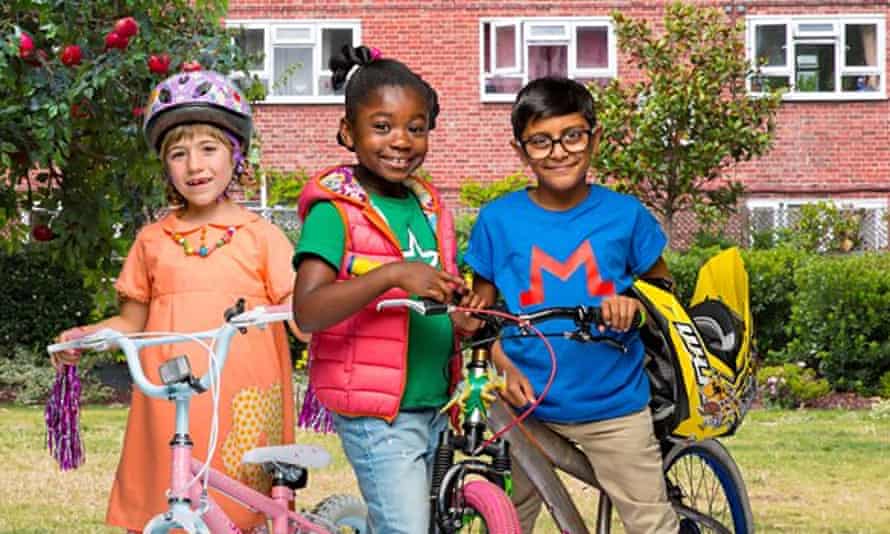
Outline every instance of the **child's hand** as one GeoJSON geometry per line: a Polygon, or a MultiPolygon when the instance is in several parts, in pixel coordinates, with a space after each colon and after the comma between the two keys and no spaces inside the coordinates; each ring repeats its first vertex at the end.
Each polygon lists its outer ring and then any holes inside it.
{"type": "Polygon", "coordinates": [[[636,314],[640,307],[640,302],[633,298],[620,295],[616,295],[603,299],[600,305],[604,324],[600,326],[599,331],[603,332],[608,328],[621,332],[625,332],[633,326],[633,321],[636,314]]]}
{"type": "Polygon", "coordinates": [[[426,264],[418,262],[400,262],[388,264],[393,271],[392,275],[393,285],[399,287],[411,294],[424,298],[430,298],[440,302],[446,303],[451,301],[453,292],[457,289],[462,290],[465,286],[464,280],[458,276],[434,268],[426,264]]]}
{"type": "MultiPolygon", "coordinates": [[[[64,365],[77,365],[81,356],[81,350],[68,350],[60,352],[54,353],[50,355],[51,361],[54,367],[58,370],[64,365]]],[[[86,327],[75,327],[61,333],[56,339],[56,343],[60,343],[75,340],[84,337],[92,331],[86,327]]]]}
{"type": "MultiPolygon", "coordinates": [[[[471,335],[482,326],[483,321],[473,317],[469,312],[453,312],[451,316],[455,327],[460,333],[468,336],[471,335]]],[[[465,308],[480,309],[486,305],[484,299],[479,295],[469,289],[462,297],[458,306],[465,308]]]]}
{"type": "Polygon", "coordinates": [[[499,340],[492,346],[492,358],[494,363],[498,370],[506,375],[506,386],[501,395],[508,403],[515,407],[520,408],[535,401],[534,391],[526,376],[512,363],[502,349],[499,340]]]}

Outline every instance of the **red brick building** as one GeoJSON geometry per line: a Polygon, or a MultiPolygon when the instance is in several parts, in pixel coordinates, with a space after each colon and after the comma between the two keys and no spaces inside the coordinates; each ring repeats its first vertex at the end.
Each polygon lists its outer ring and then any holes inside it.
{"type": "MultiPolygon", "coordinates": [[[[311,172],[351,158],[335,141],[335,131],[342,112],[342,97],[332,94],[326,65],[331,53],[347,42],[377,45],[385,55],[402,60],[428,80],[440,93],[442,113],[425,166],[452,201],[463,178],[495,179],[521,168],[510,148],[509,104],[516,90],[530,78],[553,72],[586,81],[614,77],[632,78],[636,75],[616,48],[610,10],[617,9],[638,17],[660,22],[666,2],[662,0],[569,0],[555,1],[519,0],[231,0],[228,24],[248,28],[246,47],[265,51],[266,60],[253,71],[269,83],[268,101],[257,106],[257,121],[264,140],[264,165],[284,170],[304,169],[311,172]],[[290,71],[286,83],[274,82],[290,71]]],[[[736,167],[731,173],[748,187],[747,210],[758,225],[783,225],[799,203],[827,198],[843,199],[867,210],[866,233],[869,246],[886,247],[888,202],[890,195],[890,104],[887,99],[888,48],[887,23],[890,6],[886,0],[707,0],[700,4],[722,8],[730,17],[745,18],[750,56],[766,59],[766,82],[792,87],[779,113],[776,146],[767,157],[736,167]]]]}

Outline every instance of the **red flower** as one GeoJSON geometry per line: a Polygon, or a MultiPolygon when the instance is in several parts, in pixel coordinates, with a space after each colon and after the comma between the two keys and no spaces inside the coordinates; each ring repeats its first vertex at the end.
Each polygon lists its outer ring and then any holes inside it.
{"type": "Polygon", "coordinates": [[[158,55],[151,55],[147,61],[150,72],[157,74],[165,74],[169,71],[169,67],[171,60],[169,54],[162,54],[158,55]]]}
{"type": "Polygon", "coordinates": [[[144,108],[142,107],[134,107],[132,110],[132,115],[135,117],[139,117],[143,115],[144,113],[144,108]]]}
{"type": "Polygon", "coordinates": [[[52,240],[55,236],[54,232],[45,224],[41,224],[36,226],[32,230],[32,237],[37,241],[45,242],[52,240]]]}
{"type": "Polygon", "coordinates": [[[77,45],[67,45],[62,51],[60,57],[62,63],[68,67],[75,66],[81,63],[82,57],[82,53],[81,48],[77,45]]]}
{"type": "Polygon", "coordinates": [[[124,50],[128,45],[129,41],[128,37],[119,34],[115,32],[112,32],[105,36],[105,49],[117,49],[124,50]]]}
{"type": "Polygon", "coordinates": [[[115,24],[113,31],[119,35],[128,39],[138,33],[139,26],[136,20],[132,17],[126,17],[118,20],[115,24]]]}
{"type": "Polygon", "coordinates": [[[21,32],[20,36],[19,53],[19,57],[23,59],[30,58],[34,51],[34,45],[32,37],[28,34],[24,32],[21,32]]]}
{"type": "Polygon", "coordinates": [[[90,110],[88,102],[81,102],[81,104],[73,103],[70,107],[70,116],[75,119],[82,119],[90,117],[90,110]]]}
{"type": "Polygon", "coordinates": [[[199,71],[203,68],[199,62],[195,61],[189,61],[181,64],[181,70],[184,72],[192,72],[199,71]]]}

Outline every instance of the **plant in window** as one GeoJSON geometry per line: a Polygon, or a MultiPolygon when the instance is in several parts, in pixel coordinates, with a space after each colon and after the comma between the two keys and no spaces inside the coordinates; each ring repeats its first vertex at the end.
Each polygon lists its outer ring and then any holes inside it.
{"type": "Polygon", "coordinates": [[[657,35],[646,22],[634,20],[619,12],[613,14],[619,47],[642,73],[641,81],[632,83],[615,80],[604,87],[589,85],[598,103],[598,117],[603,129],[601,148],[592,163],[602,181],[614,184],[617,189],[636,195],[661,218],[667,234],[671,235],[675,215],[703,203],[723,212],[733,212],[744,187],[725,176],[723,171],[738,162],[761,156],[770,149],[774,134],[776,111],[782,95],[773,92],[760,98],[751,98],[746,91],[746,79],[755,72],[746,59],[743,20],[733,25],[721,11],[682,3],[668,5],[664,21],[664,33],[657,35]]]}

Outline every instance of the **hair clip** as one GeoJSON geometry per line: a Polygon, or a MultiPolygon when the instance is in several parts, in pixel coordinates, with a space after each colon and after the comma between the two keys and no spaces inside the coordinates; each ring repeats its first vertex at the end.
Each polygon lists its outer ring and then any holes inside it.
{"type": "Polygon", "coordinates": [[[371,47],[369,48],[370,54],[370,60],[373,61],[380,59],[382,57],[382,53],[380,49],[376,47],[371,47]]]}

